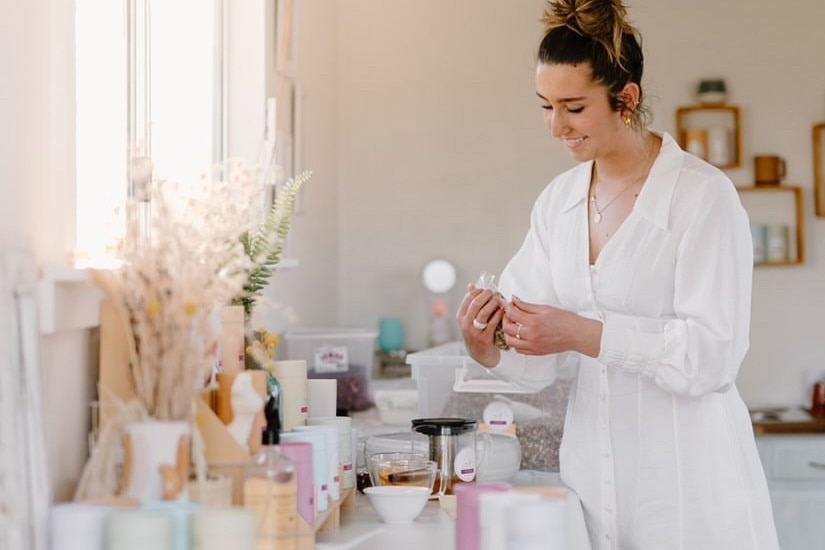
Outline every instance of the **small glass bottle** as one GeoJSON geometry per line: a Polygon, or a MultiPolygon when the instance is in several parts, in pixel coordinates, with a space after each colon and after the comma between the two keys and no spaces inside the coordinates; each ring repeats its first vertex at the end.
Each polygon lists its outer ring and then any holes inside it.
{"type": "Polygon", "coordinates": [[[431,316],[429,330],[428,329],[429,344],[433,347],[442,345],[447,343],[451,340],[450,327],[450,321],[447,315],[447,303],[442,300],[434,300],[431,305],[431,316]]]}
{"type": "Polygon", "coordinates": [[[251,465],[247,467],[244,485],[244,507],[255,511],[257,528],[257,550],[294,550],[296,543],[297,515],[297,474],[294,464],[281,452],[279,444],[279,432],[280,424],[275,399],[271,396],[265,407],[266,425],[263,432],[261,451],[254,457],[251,465]]]}

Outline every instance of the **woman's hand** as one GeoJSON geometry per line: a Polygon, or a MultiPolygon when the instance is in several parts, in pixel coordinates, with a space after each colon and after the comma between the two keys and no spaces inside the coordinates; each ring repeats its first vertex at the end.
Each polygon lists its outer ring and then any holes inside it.
{"type": "Polygon", "coordinates": [[[569,351],[577,351],[595,358],[599,355],[602,326],[600,321],[583,317],[573,312],[552,306],[528,303],[513,295],[512,301],[504,306],[504,319],[503,326],[508,346],[525,355],[545,355],[569,351]]]}
{"type": "Polygon", "coordinates": [[[466,348],[471,357],[484,366],[493,367],[498,364],[500,357],[500,351],[494,344],[495,331],[504,314],[503,304],[498,296],[491,291],[478,288],[474,285],[470,284],[456,315],[466,348]]]}

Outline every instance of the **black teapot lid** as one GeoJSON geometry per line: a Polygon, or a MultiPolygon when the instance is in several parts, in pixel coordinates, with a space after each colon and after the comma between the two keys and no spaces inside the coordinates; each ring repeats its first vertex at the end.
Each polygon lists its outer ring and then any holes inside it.
{"type": "Polygon", "coordinates": [[[430,436],[443,435],[456,435],[461,434],[476,428],[477,421],[469,419],[449,417],[434,417],[432,418],[420,418],[412,420],[412,429],[417,432],[430,436]]]}

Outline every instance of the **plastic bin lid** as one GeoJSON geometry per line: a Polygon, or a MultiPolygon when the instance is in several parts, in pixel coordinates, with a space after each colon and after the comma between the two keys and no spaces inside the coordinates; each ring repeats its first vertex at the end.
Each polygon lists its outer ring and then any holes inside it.
{"type": "Polygon", "coordinates": [[[313,338],[376,338],[378,333],[377,330],[340,328],[305,328],[286,331],[285,337],[298,339],[313,338]]]}

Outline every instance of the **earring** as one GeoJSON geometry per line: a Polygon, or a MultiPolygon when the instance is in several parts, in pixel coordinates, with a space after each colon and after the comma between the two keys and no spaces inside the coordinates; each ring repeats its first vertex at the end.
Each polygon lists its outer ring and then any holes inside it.
{"type": "Polygon", "coordinates": [[[627,105],[627,110],[625,115],[623,119],[624,124],[626,128],[631,128],[632,116],[635,111],[637,104],[636,102],[630,101],[627,105]]]}

